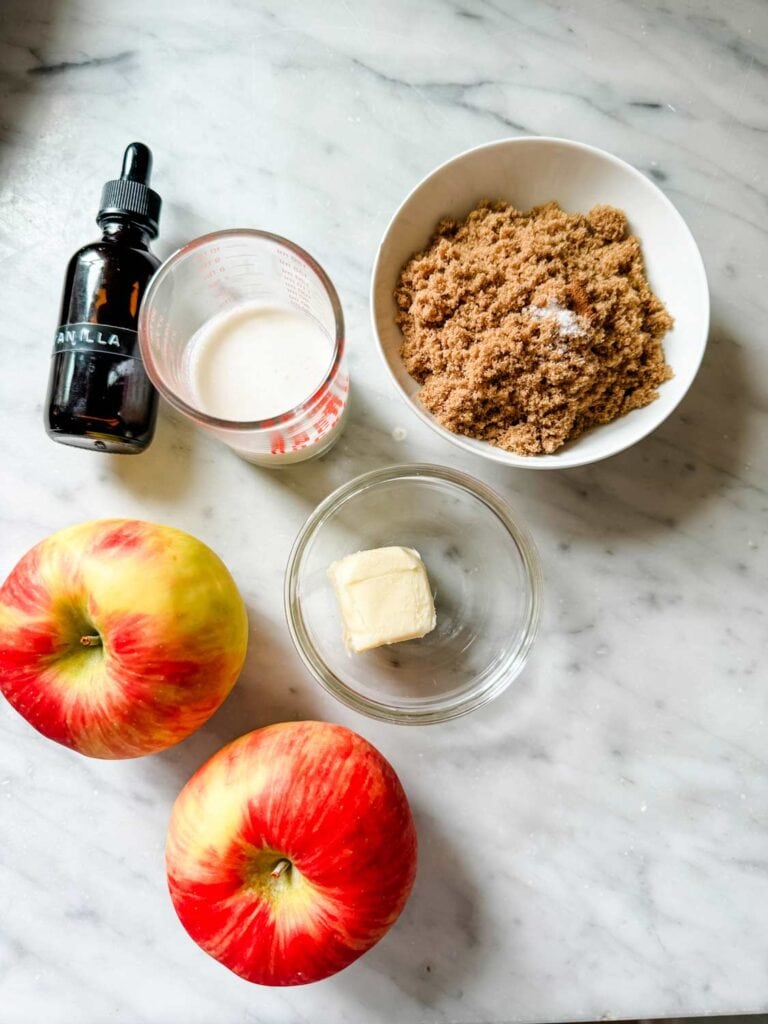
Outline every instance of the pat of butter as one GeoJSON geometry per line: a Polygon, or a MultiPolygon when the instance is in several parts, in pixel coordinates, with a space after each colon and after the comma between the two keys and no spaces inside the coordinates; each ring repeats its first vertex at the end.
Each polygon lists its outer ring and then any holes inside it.
{"type": "Polygon", "coordinates": [[[335,562],[327,569],[340,605],[344,641],[349,651],[359,653],[379,646],[423,637],[436,626],[436,613],[426,569],[418,552],[410,548],[392,546],[354,553],[335,562]]]}

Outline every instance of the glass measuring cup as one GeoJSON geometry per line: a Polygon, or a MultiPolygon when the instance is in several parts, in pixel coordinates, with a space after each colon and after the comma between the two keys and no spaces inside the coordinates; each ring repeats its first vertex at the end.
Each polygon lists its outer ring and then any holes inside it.
{"type": "Polygon", "coordinates": [[[148,374],[156,388],[169,403],[205,431],[223,441],[247,461],[270,467],[306,460],[325,453],[336,441],[344,424],[350,383],[346,369],[343,314],[335,287],[318,263],[307,252],[283,237],[253,229],[229,229],[196,238],[167,259],[153,277],[142,303],[138,330],[142,357],[148,374]],[[242,303],[254,301],[269,306],[301,311],[313,320],[329,341],[329,360],[326,374],[313,393],[296,406],[266,420],[241,421],[213,416],[201,410],[191,380],[189,346],[197,331],[211,319],[242,303]]]}

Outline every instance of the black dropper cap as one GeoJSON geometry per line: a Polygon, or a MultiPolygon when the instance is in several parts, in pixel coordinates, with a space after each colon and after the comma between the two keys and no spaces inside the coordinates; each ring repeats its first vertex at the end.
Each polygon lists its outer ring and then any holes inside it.
{"type": "Polygon", "coordinates": [[[105,183],[102,192],[100,207],[96,220],[99,225],[110,216],[124,215],[144,225],[152,238],[157,237],[159,217],[161,208],[161,197],[149,187],[152,167],[152,155],[150,149],[141,142],[133,142],[127,146],[124,154],[121,177],[105,183]]]}

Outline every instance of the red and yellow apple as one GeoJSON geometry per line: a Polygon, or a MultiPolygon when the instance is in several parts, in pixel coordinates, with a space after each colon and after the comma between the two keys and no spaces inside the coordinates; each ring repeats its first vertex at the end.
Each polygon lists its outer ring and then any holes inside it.
{"type": "Polygon", "coordinates": [[[342,726],[308,721],[273,725],[245,735],[219,751],[189,780],[174,804],[165,850],[170,895],[183,927],[206,952],[247,981],[276,986],[299,985],[324,979],[353,963],[385,934],[403,910],[414,880],[416,865],[416,833],[407,799],[393,768],[369,742],[342,726]]]}
{"type": "Polygon", "coordinates": [[[248,628],[245,607],[232,577],[217,555],[199,540],[175,528],[129,519],[108,519],[88,522],[59,531],[33,547],[18,563],[0,589],[0,688],[13,707],[43,734],[86,755],[104,758],[121,758],[153,753],[181,741],[206,721],[228,695],[241,670],[246,651],[248,628]]]}

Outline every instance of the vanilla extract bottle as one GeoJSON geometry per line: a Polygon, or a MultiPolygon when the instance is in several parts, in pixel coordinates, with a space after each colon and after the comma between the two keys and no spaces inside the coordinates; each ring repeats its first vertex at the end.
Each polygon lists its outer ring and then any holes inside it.
{"type": "Polygon", "coordinates": [[[101,239],[78,250],[70,261],[66,275],[58,326],[55,336],[45,413],[46,431],[53,440],[64,444],[112,453],[137,453],[145,450],[153,437],[158,398],[141,361],[137,332],[139,308],[148,282],[160,263],[148,246],[157,235],[161,197],[149,187],[153,157],[148,147],[135,141],[125,149],[121,178],[106,182],[96,220],[102,230],[101,239]]]}

